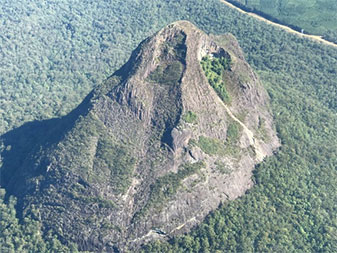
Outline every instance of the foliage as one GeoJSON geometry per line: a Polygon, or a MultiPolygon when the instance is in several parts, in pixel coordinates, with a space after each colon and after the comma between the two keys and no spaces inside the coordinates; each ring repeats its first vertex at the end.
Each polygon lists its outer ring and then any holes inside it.
{"type": "Polygon", "coordinates": [[[181,185],[183,180],[189,176],[198,172],[206,165],[202,161],[195,163],[186,163],[179,169],[177,173],[169,173],[166,175],[159,178],[150,186],[151,190],[149,200],[144,208],[138,213],[136,215],[135,219],[139,218],[142,215],[151,208],[154,207],[160,208],[164,202],[168,200],[170,197],[174,196],[181,185]]]}
{"type": "Polygon", "coordinates": [[[238,16],[233,25],[226,25],[228,14],[222,6],[216,5],[212,11],[199,12],[199,16],[207,15],[209,22],[199,20],[205,30],[216,32],[230,31],[237,37],[246,54],[248,60],[258,72],[271,98],[272,108],[282,146],[277,154],[269,158],[255,170],[254,179],[256,184],[252,190],[243,197],[224,205],[213,213],[192,233],[172,239],[167,243],[153,243],[145,248],[147,252],[228,252],[336,252],[337,244],[336,188],[337,174],[335,169],[337,161],[335,141],[337,137],[336,126],[337,121],[336,112],[337,106],[336,101],[337,73],[335,69],[337,62],[337,50],[302,39],[247,17],[238,16]]]}
{"type": "Polygon", "coordinates": [[[101,208],[113,208],[115,207],[115,203],[113,201],[105,199],[99,196],[87,196],[82,193],[81,190],[77,189],[73,186],[73,188],[69,193],[73,199],[78,200],[79,200],[84,203],[89,204],[96,204],[101,208]]]}
{"type": "Polygon", "coordinates": [[[0,133],[3,133],[28,121],[45,119],[66,114],[79,103],[92,88],[101,83],[125,62],[134,48],[144,39],[160,29],[163,25],[179,19],[177,13],[171,12],[171,8],[179,9],[179,5],[176,0],[170,4],[160,1],[137,1],[125,0],[110,1],[86,1],[76,2],[69,0],[52,1],[22,0],[18,2],[7,0],[3,0],[0,7],[0,55],[3,63],[0,68],[0,133]]]}
{"type": "Polygon", "coordinates": [[[216,169],[222,173],[223,174],[231,174],[232,170],[230,166],[229,166],[225,163],[221,161],[217,161],[215,162],[216,168],[216,169]]]}
{"type": "Polygon", "coordinates": [[[0,188],[0,251],[3,252],[77,252],[76,245],[72,244],[68,247],[64,245],[55,237],[50,234],[46,235],[46,238],[42,238],[41,224],[33,218],[26,217],[21,224],[16,216],[15,204],[16,206],[16,200],[14,197],[10,197],[7,204],[4,200],[5,190],[0,188]]]}
{"type": "Polygon", "coordinates": [[[236,143],[237,139],[238,141],[240,131],[240,127],[237,122],[231,122],[228,126],[226,140],[229,143],[236,143]]]}
{"type": "Polygon", "coordinates": [[[230,103],[231,99],[229,94],[225,86],[225,84],[223,76],[225,71],[230,69],[230,58],[222,57],[214,57],[206,56],[202,58],[201,65],[204,71],[210,85],[211,85],[222,100],[227,103],[230,103]]]}
{"type": "Polygon", "coordinates": [[[335,14],[337,11],[337,5],[335,1],[331,0],[305,0],[307,1],[299,0],[274,0],[270,1],[262,0],[230,0],[230,2],[241,7],[248,11],[254,12],[278,23],[285,24],[299,31],[303,29],[305,33],[324,35],[325,39],[335,42],[337,42],[337,26],[335,14]]]}
{"type": "Polygon", "coordinates": [[[265,121],[263,118],[259,117],[259,121],[257,129],[257,132],[259,136],[262,140],[266,141],[266,142],[270,140],[270,137],[266,128],[265,121]]]}
{"type": "Polygon", "coordinates": [[[160,84],[174,85],[178,83],[181,77],[183,69],[183,67],[182,63],[178,61],[174,61],[166,66],[160,65],[151,73],[149,77],[151,81],[156,82],[160,84]]]}
{"type": "Polygon", "coordinates": [[[226,142],[224,142],[218,139],[204,136],[200,136],[197,142],[194,140],[190,140],[190,145],[197,145],[204,152],[209,155],[231,155],[238,156],[240,152],[239,151],[240,149],[236,144],[240,135],[240,126],[235,122],[230,122],[230,123],[227,130],[226,142]]]}
{"type": "Polygon", "coordinates": [[[150,74],[149,79],[160,84],[177,85],[181,77],[183,72],[186,52],[186,47],[185,43],[186,35],[182,33],[178,33],[170,40],[166,41],[163,46],[162,53],[159,60],[160,61],[158,67],[150,74]]]}
{"type": "Polygon", "coordinates": [[[335,30],[328,30],[323,34],[323,38],[336,44],[337,44],[337,29],[335,30]]]}
{"type": "Polygon", "coordinates": [[[176,33],[172,38],[167,40],[164,44],[164,48],[162,54],[163,57],[171,57],[171,56],[177,60],[184,62],[186,54],[186,44],[185,46],[186,35],[185,33],[180,31],[181,32],[176,33]]]}
{"type": "Polygon", "coordinates": [[[217,155],[224,154],[224,150],[225,148],[224,144],[221,140],[208,137],[204,136],[200,136],[197,144],[203,152],[210,155],[214,155],[219,154],[217,155]]]}
{"type": "Polygon", "coordinates": [[[184,117],[182,117],[185,122],[190,123],[192,124],[197,122],[197,117],[196,113],[195,113],[191,111],[187,111],[183,116],[184,117]]]}
{"type": "Polygon", "coordinates": [[[131,156],[126,148],[121,145],[117,145],[106,138],[99,142],[96,153],[95,166],[99,167],[98,171],[105,167],[111,171],[109,172],[110,176],[109,183],[114,190],[118,193],[124,193],[127,189],[131,183],[131,179],[135,166],[135,159],[131,156]]]}
{"type": "MultiPolygon", "coordinates": [[[[243,197],[221,207],[213,213],[195,230],[190,234],[172,239],[167,243],[155,243],[147,246],[147,252],[216,252],[216,250],[228,252],[337,252],[337,246],[336,171],[337,157],[336,151],[337,99],[337,50],[290,34],[246,16],[227,7],[216,0],[142,1],[84,1],[74,4],[70,1],[12,1],[4,0],[0,8],[2,18],[0,23],[1,55],[6,61],[0,68],[0,125],[2,133],[32,119],[39,119],[64,114],[74,107],[94,85],[99,83],[121,65],[139,42],[161,27],[175,20],[182,19],[190,20],[205,31],[217,34],[229,32],[236,36],[248,61],[258,73],[271,98],[272,106],[282,147],[276,156],[269,158],[256,169],[254,177],[256,184],[252,190],[243,197]]],[[[19,240],[29,226],[22,223],[17,230],[9,231],[12,241],[19,240]]],[[[13,205],[1,203],[1,214],[14,211],[13,205]]],[[[16,219],[6,218],[14,224],[18,224],[16,219]]]]}

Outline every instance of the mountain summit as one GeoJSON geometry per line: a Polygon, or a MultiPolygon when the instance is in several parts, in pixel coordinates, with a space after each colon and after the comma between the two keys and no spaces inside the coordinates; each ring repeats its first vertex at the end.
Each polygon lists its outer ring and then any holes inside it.
{"type": "Polygon", "coordinates": [[[3,136],[2,161],[2,184],[9,194],[17,196],[22,216],[30,214],[41,221],[45,231],[52,230],[62,240],[76,242],[82,250],[109,252],[128,249],[136,249],[142,244],[155,238],[165,238],[188,231],[222,203],[237,198],[254,185],[251,178],[254,166],[272,153],[279,145],[268,104],[268,97],[256,75],[246,62],[238,43],[232,35],[217,36],[207,35],[189,22],[181,21],[169,25],[140,44],[123,67],[90,93],[78,108],[63,118],[41,122],[30,123],[3,136]]]}

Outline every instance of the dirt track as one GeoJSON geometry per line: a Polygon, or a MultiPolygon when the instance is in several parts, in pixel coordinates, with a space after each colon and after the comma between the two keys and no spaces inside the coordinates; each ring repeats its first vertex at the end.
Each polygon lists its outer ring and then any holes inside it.
{"type": "Polygon", "coordinates": [[[250,145],[255,148],[254,149],[256,156],[256,160],[259,162],[263,161],[264,157],[267,155],[263,150],[260,145],[258,140],[256,139],[255,138],[253,132],[242,122],[236,117],[234,115],[225,103],[219,98],[220,103],[222,104],[230,117],[239,124],[241,125],[243,132],[247,135],[250,145]]]}
{"type": "Polygon", "coordinates": [[[324,44],[332,46],[336,48],[337,48],[337,44],[334,43],[326,40],[324,39],[320,36],[315,35],[303,34],[284,25],[279,24],[271,21],[265,18],[254,13],[248,12],[247,12],[243,10],[224,0],[219,0],[223,3],[232,8],[237,10],[242,13],[246,14],[255,18],[266,23],[276,26],[290,33],[296,34],[297,35],[301,37],[308,38],[315,41],[320,42],[324,44]]]}

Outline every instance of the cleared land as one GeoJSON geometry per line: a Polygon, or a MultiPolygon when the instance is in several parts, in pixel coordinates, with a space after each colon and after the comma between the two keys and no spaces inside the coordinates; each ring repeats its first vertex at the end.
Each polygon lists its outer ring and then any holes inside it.
{"type": "Polygon", "coordinates": [[[334,0],[227,0],[245,10],[251,11],[269,19],[294,28],[299,31],[304,28],[305,33],[321,35],[326,39],[335,43],[337,42],[337,2],[334,0]]]}
{"type": "Polygon", "coordinates": [[[278,27],[286,31],[297,35],[302,37],[311,39],[337,48],[337,44],[334,43],[326,40],[322,38],[322,36],[307,34],[302,33],[295,30],[285,25],[279,24],[275,22],[269,20],[265,18],[254,13],[245,11],[234,5],[224,0],[219,0],[228,6],[237,10],[242,13],[249,15],[259,20],[278,27]]]}

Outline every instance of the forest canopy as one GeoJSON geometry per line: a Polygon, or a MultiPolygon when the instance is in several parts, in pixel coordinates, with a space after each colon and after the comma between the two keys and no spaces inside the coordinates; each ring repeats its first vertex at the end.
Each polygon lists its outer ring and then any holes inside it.
{"type": "Polygon", "coordinates": [[[337,6],[337,2],[332,0],[270,0],[227,0],[230,2],[247,11],[253,12],[265,17],[268,19],[291,27],[298,31],[311,34],[322,35],[327,40],[337,43],[337,24],[336,20],[337,6]]]}

